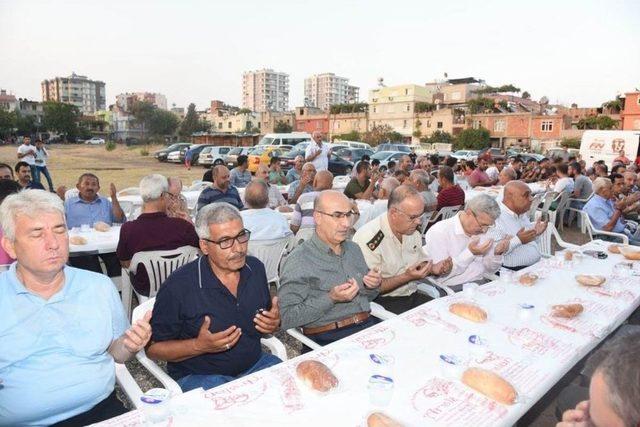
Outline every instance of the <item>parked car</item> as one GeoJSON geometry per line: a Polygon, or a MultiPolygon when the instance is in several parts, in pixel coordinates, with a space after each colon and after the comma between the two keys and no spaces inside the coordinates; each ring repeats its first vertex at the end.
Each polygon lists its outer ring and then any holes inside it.
{"type": "Polygon", "coordinates": [[[295,161],[295,156],[296,158],[298,155],[305,156],[306,145],[305,147],[301,147],[298,145],[280,156],[280,160],[281,168],[285,173],[289,171],[294,165],[295,161]]]}
{"type": "Polygon", "coordinates": [[[350,148],[354,148],[367,149],[372,150],[372,148],[369,144],[361,142],[356,141],[340,140],[336,140],[338,139],[334,140],[334,144],[338,145],[342,145],[350,148]]]}
{"type": "MultiPolygon", "coordinates": [[[[191,164],[193,166],[198,165],[199,157],[201,153],[205,148],[215,146],[212,144],[195,144],[190,147],[192,151],[191,164]]],[[[180,161],[181,163],[185,161],[185,156],[188,148],[182,148],[180,151],[180,161]]]]}
{"type": "Polygon", "coordinates": [[[266,134],[258,143],[258,145],[274,146],[275,145],[285,145],[294,146],[302,142],[308,141],[312,141],[311,135],[305,132],[295,132],[291,133],[278,133],[266,134]]]}
{"type": "Polygon", "coordinates": [[[231,151],[235,147],[229,146],[209,146],[201,150],[197,159],[197,163],[193,163],[204,167],[208,167],[212,165],[225,164],[224,156],[231,151]]]}
{"type": "Polygon", "coordinates": [[[103,138],[97,137],[93,137],[90,139],[85,141],[85,145],[86,144],[94,145],[105,144],[105,140],[103,138]]]}
{"type": "Polygon", "coordinates": [[[335,154],[331,154],[329,158],[328,165],[328,169],[334,176],[343,175],[350,175],[352,171],[353,167],[353,163],[344,159],[340,157],[335,154]]]}
{"type": "Polygon", "coordinates": [[[370,157],[375,154],[373,150],[368,149],[356,148],[343,148],[334,153],[337,155],[337,156],[354,163],[354,164],[362,158],[362,156],[367,155],[370,157]]]}
{"type": "Polygon", "coordinates": [[[187,147],[191,145],[190,143],[174,143],[163,149],[157,151],[152,154],[158,161],[163,162],[167,162],[167,157],[170,152],[176,151],[180,151],[183,147],[187,147]]]}
{"type": "Polygon", "coordinates": [[[520,153],[516,155],[511,156],[510,154],[509,159],[519,157],[525,163],[532,159],[538,161],[538,162],[544,158],[544,156],[539,154],[533,153],[520,153]]]}
{"type": "Polygon", "coordinates": [[[476,157],[480,157],[488,153],[491,155],[492,160],[495,160],[500,159],[505,160],[506,156],[505,151],[499,148],[492,147],[486,148],[485,148],[479,151],[476,157]]]}
{"type": "Polygon", "coordinates": [[[292,149],[293,147],[289,145],[281,145],[279,146],[256,146],[252,152],[248,156],[248,170],[252,173],[256,172],[260,164],[269,165],[270,159],[275,156],[280,157],[292,149]]]}
{"type": "Polygon", "coordinates": [[[398,164],[400,159],[407,154],[406,152],[392,151],[380,151],[371,156],[371,160],[376,159],[380,161],[380,171],[386,171],[388,163],[393,160],[398,164]]]}
{"type": "Polygon", "coordinates": [[[406,144],[396,143],[384,143],[377,146],[376,151],[376,152],[387,151],[404,152],[406,154],[411,153],[411,148],[410,146],[406,144]]]}
{"type": "Polygon", "coordinates": [[[475,161],[477,160],[478,152],[477,150],[458,150],[452,154],[452,156],[460,161],[461,160],[471,160],[475,161]]]}
{"type": "MultiPolygon", "coordinates": [[[[551,159],[564,156],[564,152],[563,148],[557,147],[558,148],[553,148],[548,150],[545,155],[547,158],[551,159]]],[[[579,154],[580,150],[571,148],[567,150],[569,156],[573,156],[575,157],[579,154]]]]}
{"type": "Polygon", "coordinates": [[[243,155],[247,155],[255,147],[233,147],[223,158],[224,162],[230,170],[231,169],[237,166],[237,160],[238,156],[243,155]]]}

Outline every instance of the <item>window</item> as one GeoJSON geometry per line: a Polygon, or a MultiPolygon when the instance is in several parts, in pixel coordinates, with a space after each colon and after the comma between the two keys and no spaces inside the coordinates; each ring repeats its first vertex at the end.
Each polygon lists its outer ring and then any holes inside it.
{"type": "Polygon", "coordinates": [[[409,90],[407,89],[405,89],[405,95],[408,95],[409,90]]]}
{"type": "Polygon", "coordinates": [[[497,132],[504,132],[506,127],[505,124],[505,120],[499,119],[494,122],[494,125],[493,130],[497,132]]]}
{"type": "Polygon", "coordinates": [[[373,113],[376,113],[377,111],[376,107],[374,105],[373,109],[373,113]]]}
{"type": "Polygon", "coordinates": [[[218,125],[218,129],[222,129],[223,124],[221,123],[223,122],[219,122],[218,125]]]}
{"type": "Polygon", "coordinates": [[[406,107],[406,111],[408,112],[412,111],[411,110],[410,104],[407,104],[406,107]]]}
{"type": "Polygon", "coordinates": [[[407,120],[403,120],[403,128],[406,128],[407,126],[407,120]]]}
{"type": "Polygon", "coordinates": [[[228,128],[231,129],[232,127],[232,122],[230,122],[232,121],[228,122],[228,128]]]}
{"type": "Polygon", "coordinates": [[[542,121],[541,126],[541,131],[544,132],[552,132],[553,128],[553,122],[549,120],[545,121],[542,121]]]}
{"type": "Polygon", "coordinates": [[[443,125],[443,122],[437,122],[437,127],[438,129],[442,129],[443,125]]]}
{"type": "Polygon", "coordinates": [[[478,129],[482,127],[482,121],[480,120],[473,120],[472,124],[472,128],[474,129],[478,129]]]}

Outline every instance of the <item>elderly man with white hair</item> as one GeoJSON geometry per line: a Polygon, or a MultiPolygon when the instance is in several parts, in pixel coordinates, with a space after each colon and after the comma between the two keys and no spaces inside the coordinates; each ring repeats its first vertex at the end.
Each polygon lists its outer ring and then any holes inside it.
{"type": "MultiPolygon", "coordinates": [[[[121,228],[116,254],[122,266],[128,268],[131,260],[136,253],[140,252],[162,250],[172,250],[184,246],[198,247],[198,237],[192,224],[182,219],[169,217],[166,212],[167,204],[170,197],[168,179],[158,173],[143,177],[139,184],[140,194],[143,201],[142,212],[136,220],[125,223],[121,228]]],[[[137,270],[132,284],[137,293],[149,297],[150,287],[148,276],[144,266],[140,266],[137,270]]]]}
{"type": "Polygon", "coordinates": [[[0,310],[2,314],[0,356],[0,425],[89,425],[121,414],[127,411],[114,392],[115,377],[115,362],[122,363],[130,359],[147,344],[151,333],[149,312],[131,328],[114,284],[104,275],[67,266],[69,243],[63,202],[54,194],[38,190],[26,190],[7,197],[0,207],[3,233],[2,246],[8,254],[17,260],[7,271],[0,274],[0,310]]]}
{"type": "Polygon", "coordinates": [[[331,148],[329,144],[322,141],[322,133],[318,131],[315,131],[312,136],[313,141],[309,143],[305,151],[305,162],[309,162],[313,164],[316,171],[328,170],[328,161],[331,154],[331,148]]]}
{"type": "Polygon", "coordinates": [[[435,264],[450,257],[453,261],[453,268],[449,274],[436,279],[438,283],[451,287],[455,290],[460,290],[462,284],[483,279],[484,274],[494,273],[501,267],[503,255],[509,247],[510,236],[497,242],[487,234],[493,227],[501,212],[497,203],[492,197],[482,194],[468,201],[465,209],[452,218],[438,222],[426,232],[424,250],[435,264]]]}
{"type": "MultiPolygon", "coordinates": [[[[625,221],[621,210],[617,208],[613,198],[613,184],[609,178],[598,177],[593,183],[593,195],[589,201],[584,206],[583,211],[587,213],[591,222],[596,229],[606,231],[624,234],[628,237],[631,244],[640,245],[640,229],[635,222],[625,221]]],[[[610,237],[601,234],[600,238],[606,239],[610,237]]]]}
{"type": "Polygon", "coordinates": [[[436,210],[437,206],[437,199],[435,194],[430,189],[430,183],[434,180],[426,171],[418,169],[411,171],[408,182],[407,183],[411,185],[419,191],[423,198],[425,203],[425,212],[432,212],[436,210]]]}
{"type": "Polygon", "coordinates": [[[286,218],[280,213],[269,208],[269,189],[266,183],[261,180],[253,180],[246,188],[244,196],[245,205],[246,209],[241,212],[245,228],[251,231],[251,241],[278,239],[291,235],[292,233],[286,218]]]}
{"type": "Polygon", "coordinates": [[[290,184],[295,181],[299,180],[301,176],[303,166],[305,162],[304,156],[298,154],[294,159],[294,165],[289,170],[286,175],[287,182],[290,184]]]}

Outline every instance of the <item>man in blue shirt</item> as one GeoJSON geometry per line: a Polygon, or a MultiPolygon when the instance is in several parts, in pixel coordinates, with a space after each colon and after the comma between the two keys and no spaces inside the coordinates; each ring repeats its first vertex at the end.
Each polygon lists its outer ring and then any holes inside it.
{"type": "Polygon", "coordinates": [[[211,188],[207,188],[203,190],[198,199],[197,206],[198,210],[209,204],[216,202],[225,202],[239,209],[243,209],[244,206],[237,190],[234,186],[230,185],[230,173],[227,167],[223,165],[219,165],[212,168],[213,185],[211,188]]]}
{"type": "Polygon", "coordinates": [[[244,228],[239,211],[227,203],[214,203],[199,210],[196,222],[196,229],[200,238],[200,248],[205,255],[175,271],[165,282],[157,294],[152,320],[153,333],[152,341],[146,353],[149,357],[167,361],[168,373],[175,379],[185,392],[200,387],[208,389],[279,363],[280,359],[275,356],[262,352],[260,340],[263,334],[272,334],[281,325],[277,297],[271,299],[264,267],[258,259],[247,255],[247,250],[250,232],[244,228]]]}
{"type": "Polygon", "coordinates": [[[305,193],[313,191],[313,187],[312,184],[314,181],[316,170],[315,166],[311,163],[305,163],[302,168],[300,178],[297,180],[290,183],[288,190],[288,204],[295,204],[300,196],[305,193]]]}
{"type": "Polygon", "coordinates": [[[237,166],[230,173],[230,185],[239,188],[243,188],[247,186],[251,181],[252,177],[251,172],[248,171],[248,157],[245,155],[239,155],[237,158],[237,166]]]}
{"type": "Polygon", "coordinates": [[[150,337],[149,313],[130,329],[120,299],[111,281],[104,276],[66,266],[69,245],[62,201],[54,194],[35,190],[26,190],[6,198],[0,208],[3,232],[2,245],[9,255],[17,259],[9,270],[0,274],[0,310],[2,314],[0,356],[0,425],[48,425],[64,421],[68,425],[88,425],[127,412],[117,399],[114,392],[115,374],[114,362],[123,363],[145,346],[150,337]]]}

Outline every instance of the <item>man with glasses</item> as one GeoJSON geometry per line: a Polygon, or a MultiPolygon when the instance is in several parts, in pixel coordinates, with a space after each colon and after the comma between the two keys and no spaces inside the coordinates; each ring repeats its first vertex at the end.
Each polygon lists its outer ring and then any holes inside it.
{"type": "Polygon", "coordinates": [[[496,220],[500,215],[500,209],[496,201],[488,195],[482,194],[468,201],[465,209],[452,218],[438,222],[429,229],[425,236],[426,245],[424,249],[434,264],[450,257],[453,262],[452,270],[448,275],[438,278],[436,282],[450,287],[456,291],[460,290],[464,283],[481,280],[486,273],[495,273],[500,267],[502,263],[502,256],[508,248],[510,237],[497,241],[486,233],[493,228],[496,220]]]}
{"type": "Polygon", "coordinates": [[[496,227],[491,233],[493,237],[497,239],[510,238],[509,246],[504,255],[502,266],[513,270],[519,270],[534,264],[540,260],[541,255],[535,240],[546,231],[547,223],[539,220],[532,224],[528,213],[533,199],[529,186],[522,181],[510,181],[505,185],[503,199],[500,205],[501,213],[496,222],[496,227]]]}
{"type": "Polygon", "coordinates": [[[282,313],[282,321],[283,329],[302,327],[302,332],[320,345],[325,345],[364,329],[376,323],[370,315],[370,302],[378,296],[382,278],[379,271],[369,269],[358,245],[346,239],[352,225],[354,214],[351,203],[347,197],[336,191],[328,190],[323,192],[314,200],[314,218],[316,225],[315,234],[293,251],[284,263],[281,276],[281,285],[278,291],[282,313]]]}
{"type": "Polygon", "coordinates": [[[257,258],[246,255],[251,232],[245,229],[239,211],[228,203],[212,203],[199,211],[196,220],[196,228],[200,241],[200,248],[204,255],[180,268],[167,278],[157,295],[152,318],[153,335],[147,353],[152,358],[167,361],[168,374],[174,378],[185,392],[199,387],[209,389],[281,362],[277,357],[262,351],[260,340],[264,334],[273,334],[281,324],[277,297],[271,298],[264,266],[257,258]]]}
{"type": "Polygon", "coordinates": [[[353,237],[353,241],[358,244],[369,267],[379,269],[382,275],[381,294],[375,301],[389,311],[398,314],[429,301],[430,297],[417,291],[418,282],[430,275],[440,276],[449,273],[452,267],[452,259],[448,258],[435,264],[429,261],[422,248],[422,236],[419,230],[424,210],[424,202],[419,192],[411,186],[403,185],[393,190],[388,200],[388,209],[386,213],[375,218],[360,228],[353,237]]]}
{"type": "MultiPolygon", "coordinates": [[[[184,246],[191,246],[198,247],[199,241],[193,225],[189,222],[179,218],[167,217],[166,210],[167,203],[170,199],[168,178],[158,174],[144,176],[140,182],[140,194],[143,201],[142,212],[137,219],[124,223],[121,228],[116,254],[121,266],[128,268],[133,257],[138,252],[175,249],[184,246]]],[[[149,280],[145,268],[141,265],[137,270],[132,284],[138,294],[149,297],[149,280]]]]}

